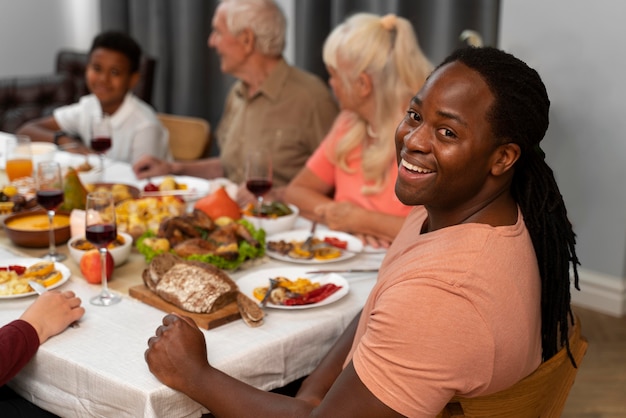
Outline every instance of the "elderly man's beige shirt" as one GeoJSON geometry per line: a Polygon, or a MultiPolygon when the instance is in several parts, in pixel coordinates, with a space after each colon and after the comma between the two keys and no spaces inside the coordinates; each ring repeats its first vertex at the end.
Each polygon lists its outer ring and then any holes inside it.
{"type": "Polygon", "coordinates": [[[227,177],[238,184],[245,180],[245,159],[247,151],[261,148],[270,149],[273,157],[273,181],[275,186],[284,186],[297,174],[328,132],[338,111],[337,105],[333,98],[327,85],[316,76],[291,66],[282,60],[253,97],[248,98],[247,86],[241,81],[236,82],[227,96],[225,108],[216,133],[220,151],[220,159],[227,177]]]}

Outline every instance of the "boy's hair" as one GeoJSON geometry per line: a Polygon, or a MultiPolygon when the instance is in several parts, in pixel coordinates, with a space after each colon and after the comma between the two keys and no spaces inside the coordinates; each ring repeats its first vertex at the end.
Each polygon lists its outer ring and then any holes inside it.
{"type": "Polygon", "coordinates": [[[542,322],[542,341],[543,357],[545,361],[557,353],[560,346],[565,346],[573,363],[573,358],[569,350],[568,331],[568,319],[573,320],[570,303],[570,263],[572,268],[575,287],[579,290],[577,265],[580,264],[575,251],[575,234],[568,218],[564,202],[552,171],[545,161],[543,151],[538,147],[548,128],[550,103],[545,86],[537,72],[522,61],[512,55],[498,49],[489,47],[481,48],[470,47],[455,51],[440,66],[457,61],[478,72],[486,83],[494,97],[494,102],[487,116],[494,135],[501,143],[510,142],[518,144],[521,150],[521,156],[515,165],[511,191],[513,197],[520,207],[535,250],[542,282],[541,308],[542,322]]]}
{"type": "Polygon", "coordinates": [[[124,54],[129,60],[131,74],[139,71],[142,52],[141,48],[137,42],[131,37],[125,33],[117,31],[105,31],[95,37],[89,52],[89,56],[96,48],[103,48],[112,50],[124,54]]]}

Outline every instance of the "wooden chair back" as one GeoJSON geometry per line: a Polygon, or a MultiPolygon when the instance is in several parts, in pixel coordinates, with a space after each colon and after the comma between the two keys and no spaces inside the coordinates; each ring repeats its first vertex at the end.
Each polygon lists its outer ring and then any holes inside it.
{"type": "MultiPolygon", "coordinates": [[[[508,389],[489,395],[472,398],[454,397],[438,416],[442,418],[479,417],[513,417],[517,418],[530,417],[560,417],[578,370],[572,364],[565,348],[562,348],[556,355],[544,362],[531,374],[508,389]]],[[[569,341],[570,349],[578,367],[580,367],[588,345],[586,338],[581,335],[581,326],[579,318],[575,316],[575,322],[571,328],[569,341]]]]}
{"type": "Polygon", "coordinates": [[[175,160],[193,160],[201,158],[210,145],[210,125],[208,121],[202,118],[161,113],[156,114],[160,121],[169,132],[169,144],[172,155],[175,160]]]}

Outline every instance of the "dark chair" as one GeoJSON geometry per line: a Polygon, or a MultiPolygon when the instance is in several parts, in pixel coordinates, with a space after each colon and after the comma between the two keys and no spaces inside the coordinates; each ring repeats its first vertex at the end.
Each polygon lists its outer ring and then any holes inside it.
{"type": "Polygon", "coordinates": [[[76,94],[74,84],[67,74],[54,74],[45,76],[14,77],[0,80],[0,131],[7,132],[13,132],[24,123],[30,120],[51,115],[53,110],[57,107],[72,103],[76,94]]]}
{"type": "MultiPolygon", "coordinates": [[[[88,94],[88,90],[85,81],[85,70],[88,59],[88,53],[84,52],[68,50],[62,50],[57,53],[56,68],[57,74],[69,74],[75,85],[75,96],[73,101],[77,101],[82,96],[88,94]]],[[[141,61],[140,68],[140,80],[132,91],[135,95],[152,106],[153,87],[155,77],[156,63],[156,59],[144,54],[141,61]]]]}

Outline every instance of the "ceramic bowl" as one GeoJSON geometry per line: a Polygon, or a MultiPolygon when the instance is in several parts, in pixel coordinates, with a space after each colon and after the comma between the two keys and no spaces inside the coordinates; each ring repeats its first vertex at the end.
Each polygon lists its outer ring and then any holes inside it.
{"type": "Polygon", "coordinates": [[[275,218],[269,218],[244,215],[243,218],[253,224],[256,229],[263,228],[266,232],[266,236],[270,236],[274,234],[287,231],[292,230],[299,214],[299,209],[295,206],[291,204],[287,204],[293,212],[291,214],[277,217],[275,218]]]}
{"type": "MultiPolygon", "coordinates": [[[[115,267],[124,263],[130,255],[133,243],[133,238],[129,234],[122,232],[118,232],[118,235],[123,237],[124,241],[123,245],[115,247],[109,250],[113,258],[115,267]]],[[[84,240],[84,236],[74,236],[66,243],[71,257],[79,266],[82,256],[87,251],[76,248],[73,244],[80,240],[84,240]]]]}
{"type": "MultiPolygon", "coordinates": [[[[16,213],[5,218],[3,224],[7,235],[12,242],[17,246],[33,248],[47,248],[49,245],[49,225],[46,211],[42,210],[35,210],[24,212],[16,213]]],[[[58,212],[54,217],[62,219],[63,226],[55,228],[54,233],[56,246],[66,243],[70,237],[69,213],[58,212]]]]}

